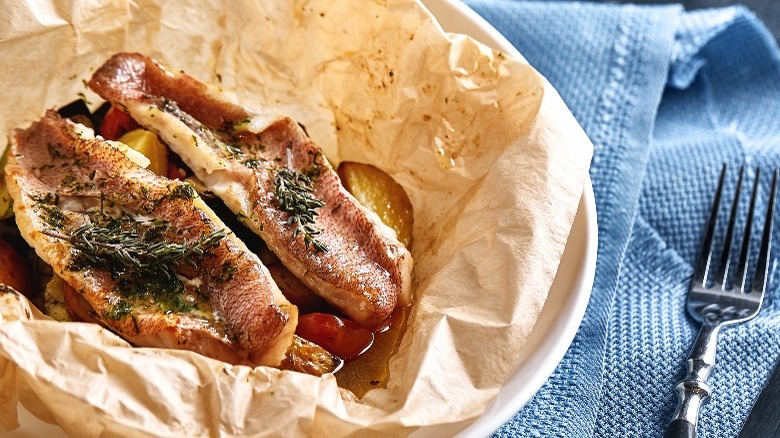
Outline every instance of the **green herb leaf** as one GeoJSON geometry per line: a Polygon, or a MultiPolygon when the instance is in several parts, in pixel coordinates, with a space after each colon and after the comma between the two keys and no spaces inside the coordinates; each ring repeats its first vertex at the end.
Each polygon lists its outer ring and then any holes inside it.
{"type": "Polygon", "coordinates": [[[280,210],[290,214],[287,220],[288,225],[296,224],[293,234],[294,238],[302,234],[306,248],[311,247],[320,252],[325,252],[330,249],[322,242],[315,237],[323,232],[314,227],[315,219],[319,214],[318,209],[325,206],[324,202],[313,195],[313,186],[312,179],[299,171],[283,167],[276,171],[274,178],[276,201],[280,210]]]}
{"type": "Polygon", "coordinates": [[[52,231],[42,231],[47,235],[70,242],[75,252],[74,265],[79,266],[87,265],[116,271],[122,268],[130,268],[135,275],[159,277],[169,280],[175,278],[174,268],[182,263],[197,267],[197,261],[203,258],[209,248],[215,247],[226,234],[225,230],[217,230],[193,242],[173,243],[159,240],[161,230],[153,225],[142,232],[139,226],[127,226],[127,221],[113,221],[105,226],[85,225],[74,230],[68,235],[52,231]]]}

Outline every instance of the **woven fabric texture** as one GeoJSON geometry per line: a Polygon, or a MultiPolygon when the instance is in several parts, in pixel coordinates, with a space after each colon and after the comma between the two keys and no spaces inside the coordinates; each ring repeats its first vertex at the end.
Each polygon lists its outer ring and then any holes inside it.
{"type": "MultiPolygon", "coordinates": [[[[771,171],[780,165],[780,52],[772,36],[751,12],[741,7],[686,12],[679,6],[643,6],[565,2],[522,2],[506,0],[470,0],[466,3],[490,22],[554,85],[596,146],[590,172],[596,197],[599,237],[596,279],[584,320],[565,358],[532,401],[494,434],[499,437],[647,437],[662,436],[676,404],[675,384],[684,376],[684,362],[699,327],[685,312],[684,304],[707,215],[722,164],[727,163],[733,180],[739,167],[745,164],[747,182],[752,183],[757,165],[764,170],[760,183],[759,208],[765,208],[771,171]]],[[[774,262],[770,268],[770,286],[760,315],[752,321],[720,332],[716,369],[710,378],[713,395],[700,414],[699,437],[736,437],[780,352],[780,276],[774,262]]],[[[745,211],[748,195],[746,186],[740,208],[745,211]]]]}

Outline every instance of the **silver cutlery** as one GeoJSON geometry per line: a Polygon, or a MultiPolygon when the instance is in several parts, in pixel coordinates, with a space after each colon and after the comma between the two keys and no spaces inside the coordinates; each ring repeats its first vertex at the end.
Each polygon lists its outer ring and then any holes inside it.
{"type": "Polygon", "coordinates": [[[761,170],[757,168],[741,243],[733,241],[738,215],[739,198],[744,174],[744,166],[740,169],[722,247],[719,251],[715,250],[714,240],[721,198],[726,178],[727,169],[725,164],[722,170],[692,283],[687,299],[686,308],[690,315],[702,325],[686,363],[688,375],[677,385],[678,406],[665,434],[665,438],[682,437],[695,437],[699,410],[711,393],[707,380],[715,364],[717,336],[722,327],[747,321],[758,314],[766,287],[771,247],[774,205],[778,174],[774,171],[760,245],[753,276],[749,275],[748,265],[751,245],[750,241],[761,170]],[[731,275],[732,249],[738,245],[740,249],[736,271],[731,275]]]}

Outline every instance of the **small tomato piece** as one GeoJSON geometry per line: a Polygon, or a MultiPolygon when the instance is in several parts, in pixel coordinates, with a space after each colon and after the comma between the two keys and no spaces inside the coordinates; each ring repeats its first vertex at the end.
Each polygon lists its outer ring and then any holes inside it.
{"type": "Polygon", "coordinates": [[[139,127],[136,121],[131,116],[115,107],[111,107],[106,114],[100,128],[100,133],[102,137],[108,140],[116,140],[126,133],[139,127]]]}
{"type": "Polygon", "coordinates": [[[307,340],[316,344],[333,354],[345,360],[353,359],[369,349],[374,339],[374,334],[369,330],[351,321],[330,314],[320,313],[311,313],[299,317],[296,334],[307,340]]]}

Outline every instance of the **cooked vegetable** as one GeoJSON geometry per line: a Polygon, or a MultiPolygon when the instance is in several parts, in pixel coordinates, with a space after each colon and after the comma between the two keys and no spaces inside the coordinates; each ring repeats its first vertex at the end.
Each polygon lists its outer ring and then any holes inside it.
{"type": "Polygon", "coordinates": [[[364,206],[378,215],[382,221],[397,233],[398,240],[408,247],[412,241],[413,219],[413,213],[411,201],[402,186],[397,183],[392,177],[383,171],[371,165],[353,162],[342,162],[338,168],[338,174],[345,188],[364,206]]]}
{"type": "Polygon", "coordinates": [[[296,334],[322,347],[331,353],[345,360],[353,359],[369,349],[374,339],[373,332],[349,320],[343,319],[331,314],[319,313],[311,313],[299,317],[296,334]]]}
{"type": "Polygon", "coordinates": [[[33,282],[26,262],[22,256],[4,239],[0,239],[0,284],[5,284],[13,288],[28,297],[33,291],[33,282]]]}
{"type": "Polygon", "coordinates": [[[285,357],[280,365],[281,369],[301,372],[317,376],[320,376],[326,373],[333,373],[339,370],[343,364],[342,360],[334,356],[321,347],[296,335],[285,357]]]}
{"type": "Polygon", "coordinates": [[[168,173],[168,151],[165,145],[161,143],[157,135],[149,131],[142,129],[135,129],[124,134],[118,140],[133,149],[141,153],[150,160],[149,169],[157,174],[166,176],[168,173]]]}
{"type": "Polygon", "coordinates": [[[102,121],[100,128],[100,135],[104,138],[110,140],[116,140],[124,134],[139,127],[139,125],[126,113],[120,110],[115,107],[111,107],[106,114],[102,121]]]}

